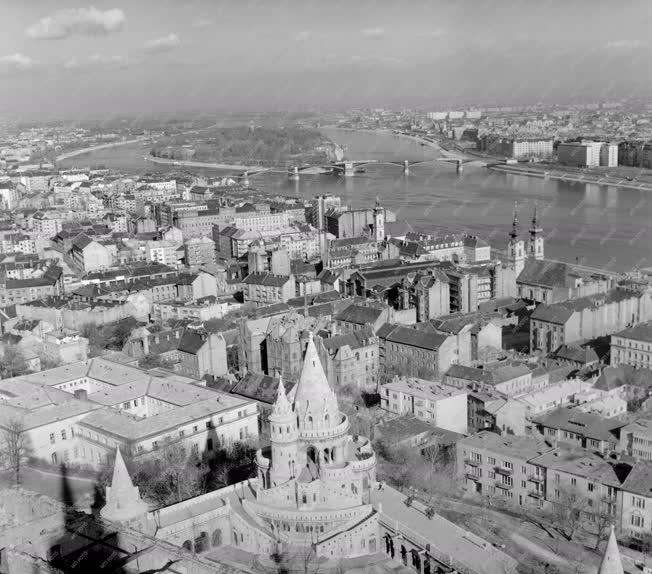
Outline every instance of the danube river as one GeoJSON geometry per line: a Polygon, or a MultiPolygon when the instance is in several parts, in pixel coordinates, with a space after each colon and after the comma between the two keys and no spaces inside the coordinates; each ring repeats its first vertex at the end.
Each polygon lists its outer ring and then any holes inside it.
{"type": "MultiPolygon", "coordinates": [[[[517,202],[522,235],[526,236],[534,203],[539,206],[540,221],[546,237],[546,256],[619,271],[652,266],[652,207],[649,192],[607,186],[543,179],[492,171],[482,167],[468,167],[458,175],[454,166],[444,162],[431,162],[411,167],[409,175],[405,176],[401,167],[389,165],[367,165],[364,172],[348,178],[329,175],[304,176],[296,183],[279,174],[263,174],[250,179],[252,184],[272,192],[309,198],[318,194],[336,194],[353,207],[372,206],[377,196],[383,206],[397,213],[398,219],[406,220],[417,230],[430,232],[465,231],[485,237],[495,248],[504,249],[507,242],[515,202],[517,202]]],[[[345,148],[345,158],[356,160],[415,161],[433,159],[439,155],[436,149],[424,147],[408,139],[400,138],[388,133],[368,133],[326,129],[323,133],[345,148]]],[[[144,160],[150,146],[136,144],[100,150],[63,162],[64,166],[104,165],[109,168],[129,172],[179,171],[179,167],[153,164],[144,160]]],[[[218,176],[217,170],[205,173],[218,176]]],[[[202,169],[188,170],[201,173],[202,169]]]]}

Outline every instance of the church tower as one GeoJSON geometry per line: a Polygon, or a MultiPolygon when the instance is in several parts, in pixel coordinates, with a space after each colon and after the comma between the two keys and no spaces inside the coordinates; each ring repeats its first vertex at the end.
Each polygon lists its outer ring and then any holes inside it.
{"type": "Polygon", "coordinates": [[[262,477],[264,486],[268,488],[282,483],[296,476],[297,466],[298,430],[297,417],[287,397],[282,379],[279,379],[276,399],[269,417],[270,427],[270,436],[272,463],[268,475],[262,477]]]}
{"type": "Polygon", "coordinates": [[[528,257],[538,260],[543,260],[544,256],[544,244],[543,229],[538,225],[537,206],[535,202],[532,220],[532,224],[529,231],[528,252],[528,257]]]}
{"type": "Polygon", "coordinates": [[[385,209],[381,207],[379,199],[377,198],[373,212],[374,218],[374,238],[376,242],[380,242],[384,241],[385,237],[385,209]]]}
{"type": "Polygon", "coordinates": [[[148,509],[146,504],[140,497],[139,491],[138,487],[133,485],[122,456],[119,447],[117,447],[112,478],[111,485],[106,487],[106,505],[100,510],[101,517],[107,520],[121,522],[129,522],[144,517],[147,513],[148,509]]]}
{"type": "Polygon", "coordinates": [[[520,274],[524,267],[525,263],[525,248],[523,240],[519,238],[519,225],[516,204],[515,206],[513,216],[512,229],[509,234],[510,238],[508,245],[508,260],[515,270],[516,278],[520,274]]]}
{"type": "Polygon", "coordinates": [[[610,534],[606,548],[598,570],[597,574],[624,574],[624,570],[622,564],[618,548],[613,525],[612,524],[610,534]]]}

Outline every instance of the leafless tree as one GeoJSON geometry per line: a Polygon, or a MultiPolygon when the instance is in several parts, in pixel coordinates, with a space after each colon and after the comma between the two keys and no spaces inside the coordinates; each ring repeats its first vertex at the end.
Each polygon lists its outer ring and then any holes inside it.
{"type": "Polygon", "coordinates": [[[598,550],[601,542],[608,538],[611,526],[615,520],[615,516],[611,511],[612,506],[607,499],[600,499],[593,515],[593,519],[587,522],[584,529],[596,535],[596,540],[594,550],[598,550]]]}
{"type": "Polygon", "coordinates": [[[576,488],[564,488],[560,490],[560,496],[553,502],[551,511],[554,524],[556,529],[566,540],[571,541],[580,529],[583,523],[582,511],[586,506],[586,500],[579,492],[576,488]]]}
{"type": "Polygon", "coordinates": [[[8,468],[10,468],[13,474],[16,487],[20,484],[20,475],[23,464],[29,454],[28,439],[23,423],[17,419],[11,419],[3,430],[3,449],[8,468]]]}

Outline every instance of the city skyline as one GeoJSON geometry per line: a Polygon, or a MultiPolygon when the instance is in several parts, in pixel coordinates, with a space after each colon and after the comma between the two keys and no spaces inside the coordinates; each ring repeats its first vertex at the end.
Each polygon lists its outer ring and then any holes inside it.
{"type": "Polygon", "coordinates": [[[152,18],[153,3],[146,0],[127,4],[118,0],[93,2],[7,1],[0,30],[0,113],[90,116],[130,112],[134,114],[198,110],[270,110],[392,105],[426,106],[444,102],[499,102],[514,103],[633,98],[649,96],[649,77],[644,71],[652,48],[646,38],[652,12],[645,2],[631,1],[627,12],[606,2],[547,3],[543,4],[474,2],[461,5],[449,1],[403,5],[383,1],[330,4],[287,2],[282,5],[256,3],[220,2],[156,3],[156,18],[152,18]]]}

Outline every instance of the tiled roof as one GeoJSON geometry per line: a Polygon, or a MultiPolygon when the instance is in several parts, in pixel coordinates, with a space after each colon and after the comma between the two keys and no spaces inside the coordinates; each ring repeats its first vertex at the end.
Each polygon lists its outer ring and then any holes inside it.
{"type": "Polygon", "coordinates": [[[652,342],[652,321],[649,321],[624,330],[614,334],[612,337],[619,337],[637,340],[637,341],[652,342]]]}
{"type": "Polygon", "coordinates": [[[652,461],[638,461],[635,465],[622,486],[623,490],[629,492],[637,494],[652,499],[652,461]]]}
{"type": "Polygon", "coordinates": [[[597,455],[580,448],[566,448],[560,447],[530,460],[531,463],[553,470],[559,471],[583,477],[595,482],[610,486],[620,487],[630,468],[628,465],[621,465],[609,462],[597,455]]]}
{"type": "Polygon", "coordinates": [[[517,282],[544,286],[547,287],[564,287],[566,284],[566,279],[568,271],[568,265],[564,263],[553,261],[532,259],[528,259],[523,269],[517,278],[517,282]]]}
{"type": "Polygon", "coordinates": [[[337,315],[336,319],[340,321],[362,325],[375,323],[382,314],[384,309],[376,307],[354,304],[349,306],[337,315]]]}
{"type": "Polygon", "coordinates": [[[442,333],[423,331],[403,326],[395,326],[384,338],[388,341],[399,344],[431,350],[438,350],[444,342],[448,339],[448,335],[442,333]]]}
{"type": "Polygon", "coordinates": [[[243,283],[247,284],[267,286],[280,287],[286,285],[291,278],[288,276],[275,275],[267,273],[254,272],[249,274],[243,281],[243,283]]]}
{"type": "Polygon", "coordinates": [[[577,362],[582,364],[586,364],[598,361],[599,358],[595,351],[590,347],[581,347],[574,345],[563,345],[555,351],[554,357],[577,362]]]}
{"type": "Polygon", "coordinates": [[[615,439],[615,432],[626,425],[626,422],[612,419],[607,419],[595,414],[582,412],[575,409],[559,408],[547,414],[533,419],[535,423],[545,427],[569,431],[587,438],[610,441],[615,439]]]}
{"type": "Polygon", "coordinates": [[[183,335],[179,343],[178,348],[179,351],[195,355],[204,345],[207,340],[194,330],[186,330],[183,335]]]}

